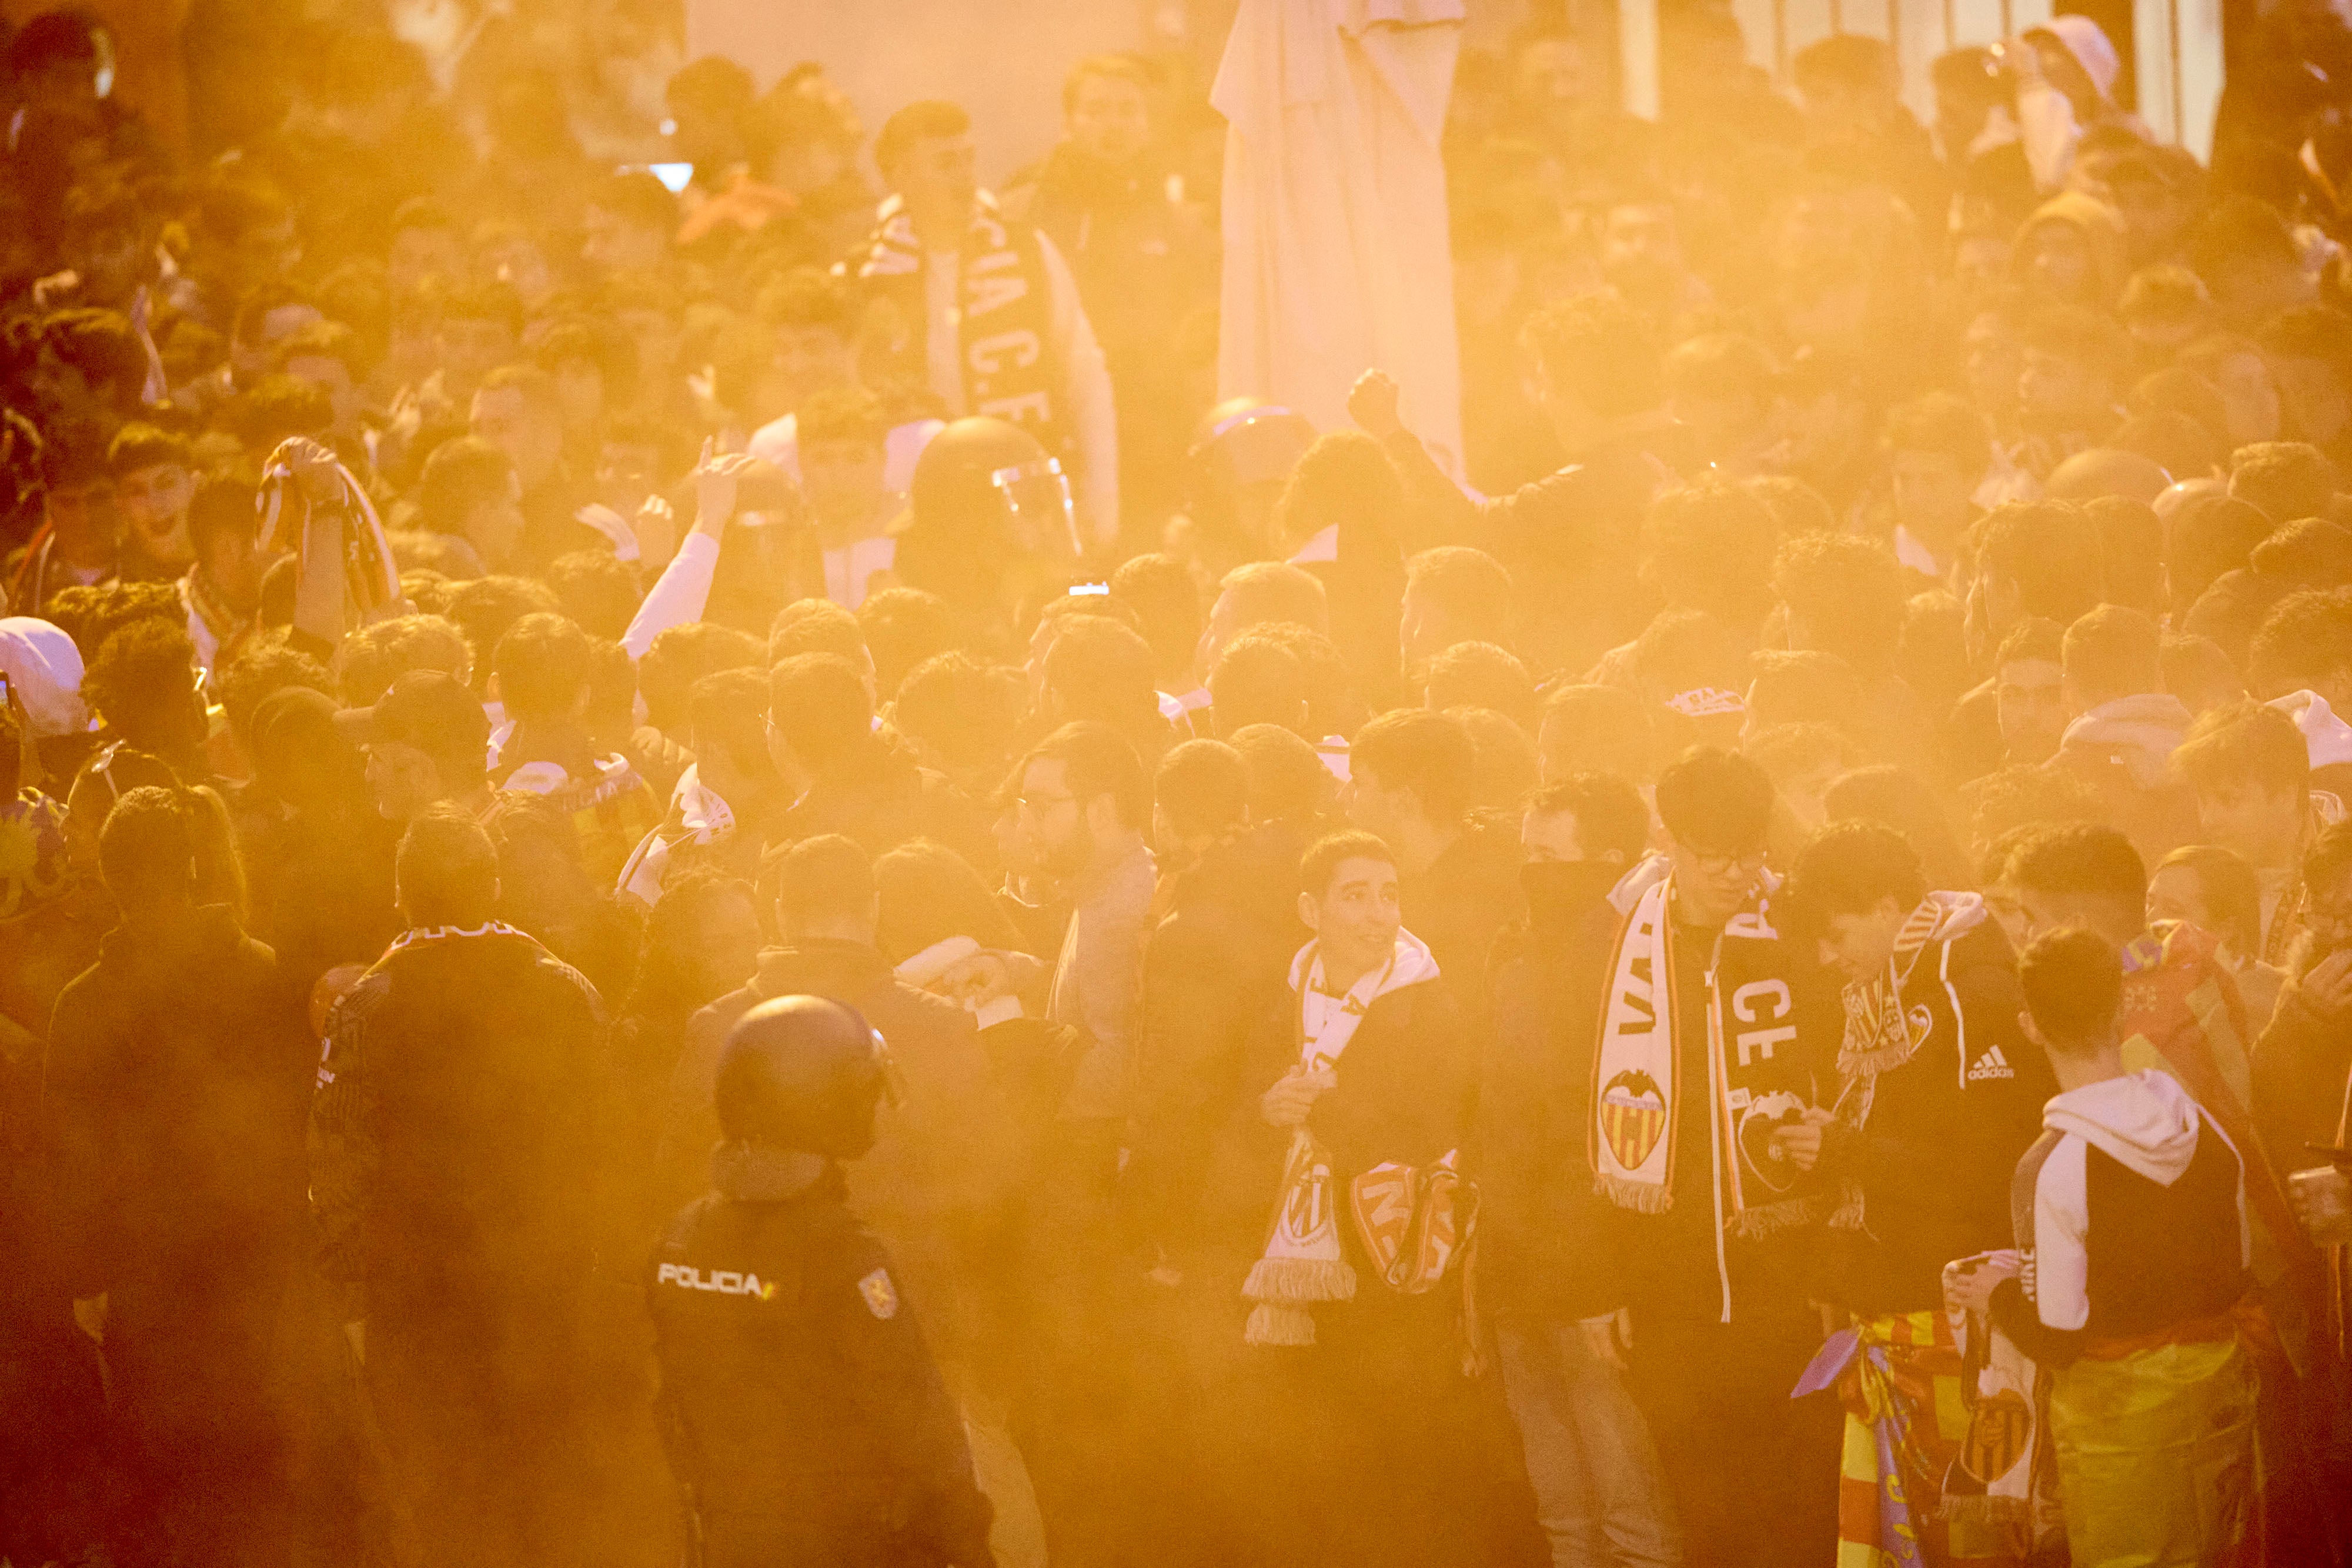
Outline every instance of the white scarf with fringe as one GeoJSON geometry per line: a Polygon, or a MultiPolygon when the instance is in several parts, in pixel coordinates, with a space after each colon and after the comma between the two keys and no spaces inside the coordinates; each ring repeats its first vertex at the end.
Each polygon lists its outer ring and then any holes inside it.
{"type": "MultiPolygon", "coordinates": [[[[1242,1295],[1253,1304],[1244,1336],[1252,1344],[1305,1346],[1315,1343],[1314,1303],[1352,1300],[1356,1286],[1355,1271],[1345,1259],[1339,1225],[1340,1204],[1329,1155],[1304,1124],[1294,1132],[1263,1254],[1245,1279],[1242,1295]]],[[[1438,977],[1438,965],[1421,940],[1401,928],[1390,959],[1337,995],[1328,989],[1319,943],[1310,942],[1294,957],[1289,981],[1299,1000],[1300,1073],[1326,1072],[1336,1069],[1369,1008],[1383,995],[1438,977]]]]}

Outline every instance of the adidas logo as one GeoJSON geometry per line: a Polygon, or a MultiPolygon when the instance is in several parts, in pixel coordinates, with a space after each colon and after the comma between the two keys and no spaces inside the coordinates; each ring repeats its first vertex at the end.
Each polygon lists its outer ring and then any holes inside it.
{"type": "Polygon", "coordinates": [[[1971,1065],[1966,1074],[1968,1081],[1976,1082],[1996,1079],[2014,1079],[2014,1073],[1999,1046],[1995,1045],[1971,1065]]]}

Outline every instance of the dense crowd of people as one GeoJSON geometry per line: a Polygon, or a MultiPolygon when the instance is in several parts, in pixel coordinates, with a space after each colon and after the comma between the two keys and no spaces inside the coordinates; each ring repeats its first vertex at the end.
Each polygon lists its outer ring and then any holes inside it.
{"type": "Polygon", "coordinates": [[[726,58],[687,59],[664,0],[197,5],[187,26],[184,150],[115,96],[104,29],[68,8],[9,33],[0,290],[0,1562],[17,1564],[1301,1563],[2322,1565],[2341,1561],[2352,1484],[2345,1257],[2352,1237],[2352,24],[2318,4],[2283,3],[2232,70],[2209,166],[2152,138],[2116,97],[2122,57],[2083,16],[1937,59],[1931,125],[1905,110],[1885,42],[1839,34],[1802,49],[1781,91],[1706,0],[1663,7],[1657,119],[1620,109],[1614,36],[1539,7],[1502,49],[1463,55],[1445,136],[1465,450],[1423,444],[1386,369],[1362,366],[1340,431],[1216,383],[1219,124],[1184,54],[1089,57],[1069,71],[1056,146],[1003,150],[955,103],[901,106],[872,134],[818,64],[762,89],[726,58]]]}

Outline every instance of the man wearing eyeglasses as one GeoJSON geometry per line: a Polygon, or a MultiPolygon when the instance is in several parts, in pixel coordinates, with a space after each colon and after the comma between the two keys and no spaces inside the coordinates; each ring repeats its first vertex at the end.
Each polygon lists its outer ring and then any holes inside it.
{"type": "Polygon", "coordinates": [[[1765,1564],[1820,1562],[1831,1556],[1836,1493],[1827,1410],[1788,1398],[1820,1335],[1793,1275],[1790,1239],[1826,1213],[1825,1190],[1790,1144],[1819,1130],[1815,1087],[1839,1039],[1835,988],[1809,951],[1780,935],[1765,846],[1775,800],[1770,779],[1747,757],[1703,747],[1685,753],[1659,776],[1655,801],[1668,852],[1636,867],[1610,896],[1624,915],[1609,963],[1586,1133],[1596,1190],[1622,1211],[1631,1317],[1629,1371],[1682,1518],[1685,1562],[1765,1564]]]}

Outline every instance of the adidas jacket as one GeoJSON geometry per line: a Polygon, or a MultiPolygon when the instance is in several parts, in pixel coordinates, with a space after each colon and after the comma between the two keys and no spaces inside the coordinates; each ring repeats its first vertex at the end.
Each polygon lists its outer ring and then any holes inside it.
{"type": "Polygon", "coordinates": [[[1858,1134],[1834,1124],[1823,1154],[1823,1166],[1859,1184],[1864,1197],[1864,1228],[1824,1231],[1817,1239],[1814,1293],[1864,1313],[1931,1311],[1941,1303],[1940,1269],[1952,1259],[2010,1245],[2009,1189],[2015,1164],[2039,1135],[2042,1105],[2058,1089],[2042,1052],[2024,1038],[2017,1019],[2024,1005],[2011,951],[1999,924],[1988,919],[1961,936],[1922,947],[1903,986],[1903,1001],[1919,1043],[1909,1060],[1879,1074],[1869,1116],[1858,1134]]]}

